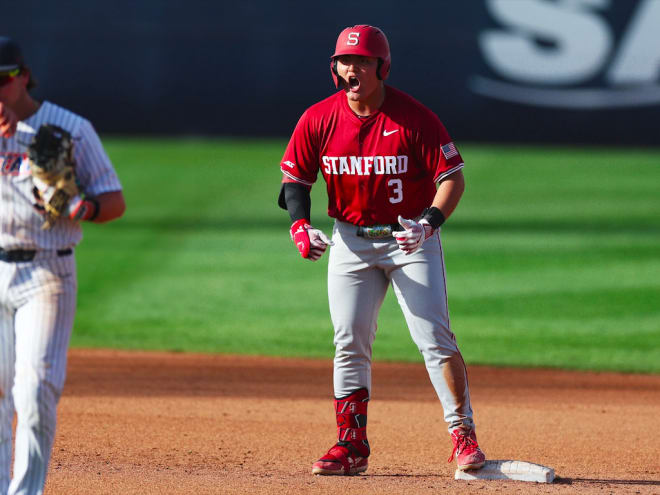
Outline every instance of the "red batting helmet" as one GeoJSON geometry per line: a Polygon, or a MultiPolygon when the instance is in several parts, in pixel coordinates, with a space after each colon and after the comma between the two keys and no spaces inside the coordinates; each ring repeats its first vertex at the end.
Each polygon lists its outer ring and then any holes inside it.
{"type": "Polygon", "coordinates": [[[379,58],[379,63],[377,73],[379,79],[384,80],[388,77],[391,63],[391,58],[389,44],[385,35],[379,28],[368,25],[357,25],[344,29],[339,35],[336,44],[335,51],[331,58],[331,73],[336,87],[339,88],[339,78],[336,67],[336,57],[343,55],[359,55],[379,58]]]}

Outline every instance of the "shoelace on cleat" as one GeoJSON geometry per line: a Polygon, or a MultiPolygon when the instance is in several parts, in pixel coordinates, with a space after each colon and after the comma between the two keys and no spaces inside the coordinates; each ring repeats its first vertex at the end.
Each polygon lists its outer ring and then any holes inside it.
{"type": "Polygon", "coordinates": [[[456,435],[457,440],[454,445],[452,452],[448,460],[448,463],[452,462],[454,458],[455,454],[461,454],[465,450],[470,447],[478,448],[478,445],[469,435],[470,432],[464,432],[456,435]]]}

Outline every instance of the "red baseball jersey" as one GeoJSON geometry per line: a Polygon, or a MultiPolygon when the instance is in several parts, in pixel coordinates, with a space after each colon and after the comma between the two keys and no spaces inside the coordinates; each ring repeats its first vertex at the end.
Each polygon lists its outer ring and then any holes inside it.
{"type": "Polygon", "coordinates": [[[426,207],[430,206],[436,191],[436,183],[463,167],[463,161],[440,119],[430,110],[408,95],[387,85],[384,104],[377,112],[365,118],[358,117],[348,106],[347,98],[342,90],[307,109],[298,122],[282,159],[281,166],[285,181],[293,181],[312,186],[320,170],[327,184],[328,204],[328,215],[339,220],[362,226],[397,223],[398,214],[408,218],[418,217],[426,207]]]}

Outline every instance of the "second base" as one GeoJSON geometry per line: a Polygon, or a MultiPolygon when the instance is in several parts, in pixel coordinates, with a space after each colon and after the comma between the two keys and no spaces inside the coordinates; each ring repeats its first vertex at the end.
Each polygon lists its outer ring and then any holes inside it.
{"type": "Polygon", "coordinates": [[[527,462],[514,460],[488,460],[481,469],[466,471],[456,470],[455,475],[455,480],[488,480],[507,479],[520,481],[524,481],[550,483],[554,480],[554,469],[537,464],[527,462]]]}

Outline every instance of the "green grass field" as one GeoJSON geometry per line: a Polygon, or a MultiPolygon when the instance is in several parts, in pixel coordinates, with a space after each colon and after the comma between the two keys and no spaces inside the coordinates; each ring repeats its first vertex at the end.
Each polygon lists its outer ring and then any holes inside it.
{"type": "MultiPolygon", "coordinates": [[[[473,364],[552,367],[660,373],[660,150],[464,145],[460,147],[466,162],[467,189],[460,206],[443,229],[452,325],[467,363],[473,364]]],[[[319,357],[333,356],[332,333],[326,297],[326,257],[315,264],[301,259],[288,237],[289,216],[276,205],[280,176],[278,165],[285,145],[285,140],[112,139],[104,141],[123,183],[128,207],[125,218],[109,225],[85,225],[85,238],[77,251],[79,278],[79,305],[72,345],[78,347],[99,347],[319,357]]],[[[381,311],[374,355],[375,360],[422,361],[391,292],[381,311]]],[[[312,222],[329,232],[332,221],[326,217],[324,189],[321,183],[313,191],[312,222]]]]}

